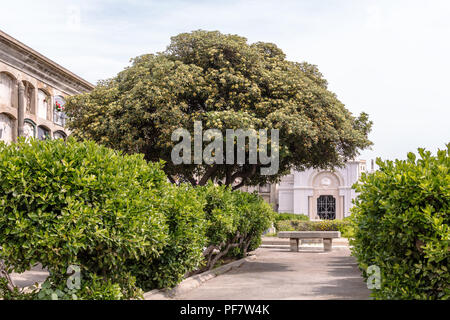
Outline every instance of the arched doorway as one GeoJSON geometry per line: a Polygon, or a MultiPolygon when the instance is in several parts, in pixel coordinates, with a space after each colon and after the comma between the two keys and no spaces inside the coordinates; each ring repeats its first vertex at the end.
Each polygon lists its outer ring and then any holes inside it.
{"type": "Polygon", "coordinates": [[[336,219],[336,199],[331,195],[320,195],[317,199],[317,215],[318,215],[320,219],[336,219]]]}
{"type": "Polygon", "coordinates": [[[311,219],[343,219],[343,199],[339,192],[339,188],[341,185],[339,178],[336,173],[328,171],[321,171],[312,177],[312,184],[313,190],[312,194],[309,198],[309,214],[311,219]]]}

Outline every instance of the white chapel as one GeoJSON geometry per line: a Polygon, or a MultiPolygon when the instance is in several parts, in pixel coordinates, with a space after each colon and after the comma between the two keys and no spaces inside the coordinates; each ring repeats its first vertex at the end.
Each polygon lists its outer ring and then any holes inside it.
{"type": "Polygon", "coordinates": [[[331,171],[325,171],[310,169],[302,172],[292,171],[290,175],[283,177],[278,186],[278,212],[294,213],[307,215],[312,219],[342,219],[350,215],[349,209],[352,207],[352,200],[356,195],[352,185],[357,182],[363,172],[367,171],[365,160],[348,161],[345,167],[336,169],[331,171]]]}

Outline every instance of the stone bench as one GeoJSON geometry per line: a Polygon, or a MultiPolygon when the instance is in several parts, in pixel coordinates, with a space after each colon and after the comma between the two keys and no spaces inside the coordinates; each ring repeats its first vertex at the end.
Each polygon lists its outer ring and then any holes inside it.
{"type": "Polygon", "coordinates": [[[341,235],[339,231],[281,231],[277,234],[279,238],[290,238],[290,250],[295,252],[299,252],[298,246],[299,248],[299,240],[304,239],[323,239],[324,251],[332,251],[332,238],[340,238],[341,235]]]}

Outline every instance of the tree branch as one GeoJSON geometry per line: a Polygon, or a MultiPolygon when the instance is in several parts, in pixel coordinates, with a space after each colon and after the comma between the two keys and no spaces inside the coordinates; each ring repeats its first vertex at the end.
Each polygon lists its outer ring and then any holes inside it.
{"type": "Polygon", "coordinates": [[[7,289],[12,292],[14,292],[15,285],[12,279],[7,271],[3,261],[0,260],[0,278],[5,278],[7,281],[7,289]]]}
{"type": "Polygon", "coordinates": [[[170,175],[168,174],[167,176],[169,180],[172,184],[175,184],[176,183],[174,178],[170,175]]]}
{"type": "Polygon", "coordinates": [[[256,172],[257,165],[256,164],[252,164],[250,170],[243,170],[239,172],[239,171],[233,174],[231,178],[232,182],[233,182],[238,178],[248,178],[254,175],[256,172]]]}
{"type": "Polygon", "coordinates": [[[231,242],[230,241],[225,249],[225,250],[219,252],[212,260],[208,260],[207,266],[209,270],[211,270],[220,258],[226,255],[231,248],[234,248],[239,246],[243,244],[244,237],[241,236],[239,232],[238,231],[236,235],[231,242]],[[239,242],[236,241],[240,240],[239,241],[239,242]]]}
{"type": "Polygon", "coordinates": [[[210,246],[206,248],[203,252],[203,256],[206,256],[211,253],[214,249],[218,249],[218,247],[214,245],[210,245],[210,246]]]}
{"type": "Polygon", "coordinates": [[[257,166],[256,164],[252,164],[251,168],[250,170],[246,170],[234,173],[231,178],[231,184],[233,184],[237,178],[241,178],[242,179],[240,183],[237,185],[232,187],[233,190],[239,189],[241,187],[245,184],[246,180],[254,175],[255,175],[257,166]]]}
{"type": "Polygon", "coordinates": [[[192,177],[188,175],[182,175],[184,176],[186,180],[190,182],[192,186],[195,186],[193,187],[197,186],[197,181],[192,177]]]}
{"type": "Polygon", "coordinates": [[[225,167],[226,176],[225,185],[229,185],[231,184],[231,180],[232,176],[228,166],[225,167]]]}
{"type": "Polygon", "coordinates": [[[242,187],[245,183],[246,179],[244,177],[241,182],[234,186],[232,188],[233,191],[238,189],[242,187]]]}
{"type": "Polygon", "coordinates": [[[208,169],[203,176],[197,185],[204,186],[210,177],[217,172],[218,168],[219,168],[217,164],[216,164],[208,168],[208,169]]]}

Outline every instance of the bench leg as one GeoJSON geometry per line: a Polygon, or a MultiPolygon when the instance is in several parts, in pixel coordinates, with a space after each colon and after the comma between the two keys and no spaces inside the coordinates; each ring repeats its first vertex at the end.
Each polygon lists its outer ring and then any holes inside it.
{"type": "Polygon", "coordinates": [[[290,251],[294,252],[298,252],[299,251],[298,246],[299,248],[299,239],[295,238],[291,238],[290,241],[290,251]]]}
{"type": "Polygon", "coordinates": [[[324,238],[323,241],[324,251],[332,251],[332,238],[324,238]]]}

